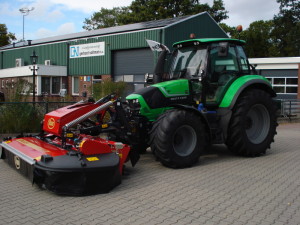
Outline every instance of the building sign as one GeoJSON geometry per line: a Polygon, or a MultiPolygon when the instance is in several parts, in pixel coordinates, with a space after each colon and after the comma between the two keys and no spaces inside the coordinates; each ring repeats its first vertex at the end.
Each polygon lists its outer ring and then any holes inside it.
{"type": "Polygon", "coordinates": [[[77,45],[70,46],[70,58],[90,57],[95,56],[104,56],[105,54],[105,42],[96,42],[98,43],[94,43],[77,45]]]}

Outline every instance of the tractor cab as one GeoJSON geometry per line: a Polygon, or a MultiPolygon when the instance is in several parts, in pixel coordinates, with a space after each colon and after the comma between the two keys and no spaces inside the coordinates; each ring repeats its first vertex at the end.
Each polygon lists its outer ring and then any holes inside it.
{"type": "Polygon", "coordinates": [[[249,63],[243,48],[244,41],[233,39],[194,39],[190,40],[178,42],[173,45],[175,49],[171,55],[167,56],[167,53],[161,53],[157,67],[155,71],[155,75],[160,77],[155,79],[157,81],[161,81],[183,79],[189,79],[191,82],[192,90],[194,94],[194,99],[212,106],[218,106],[226,91],[232,82],[240,76],[246,75],[250,75],[250,68],[249,63]],[[159,62],[162,60],[168,62],[166,63],[159,62]]]}

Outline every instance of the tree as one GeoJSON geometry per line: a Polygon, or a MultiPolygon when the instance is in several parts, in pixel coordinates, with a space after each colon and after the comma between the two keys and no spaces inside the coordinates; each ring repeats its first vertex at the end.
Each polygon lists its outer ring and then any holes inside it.
{"type": "MultiPolygon", "coordinates": [[[[244,31],[240,34],[240,39],[246,40],[247,44],[245,48],[250,58],[251,57],[281,57],[300,56],[300,0],[277,0],[280,5],[278,14],[274,16],[273,20],[267,21],[256,21],[250,24],[249,28],[244,31]]],[[[220,24],[224,31],[229,34],[233,38],[239,38],[238,32],[236,31],[234,27],[227,26],[226,24],[220,24]]]]}
{"type": "MultiPolygon", "coordinates": [[[[240,38],[244,40],[246,38],[242,38],[241,36],[239,36],[239,34],[237,30],[236,27],[232,27],[227,25],[228,24],[223,23],[220,23],[219,26],[232,38],[240,39],[238,38],[240,38]]],[[[243,31],[240,35],[245,35],[244,34],[244,33],[243,31]]]]}
{"type": "Polygon", "coordinates": [[[272,36],[274,36],[274,41],[279,52],[279,56],[287,57],[288,56],[300,56],[300,0],[277,0],[278,3],[280,3],[280,11],[277,16],[276,14],[273,19],[274,23],[274,28],[272,32],[272,36]]]}
{"type": "Polygon", "coordinates": [[[246,47],[245,48],[248,54],[248,57],[268,57],[273,56],[271,57],[279,56],[279,52],[274,44],[274,39],[271,34],[274,26],[273,20],[265,21],[259,20],[261,21],[256,21],[250,24],[249,28],[246,30],[244,36],[247,43],[246,47]]]}
{"type": "Polygon", "coordinates": [[[274,40],[271,34],[273,29],[274,25],[272,20],[267,21],[259,20],[261,21],[256,21],[250,24],[248,29],[245,30],[240,33],[237,30],[237,28],[228,26],[228,25],[221,23],[220,25],[225,32],[232,38],[244,40],[246,41],[245,49],[247,53],[248,57],[268,57],[272,56],[274,57],[279,55],[275,45],[274,44],[274,40]]]}
{"type": "Polygon", "coordinates": [[[200,4],[198,0],[134,0],[129,7],[115,8],[111,10],[102,8],[99,12],[94,13],[89,19],[85,19],[85,24],[83,28],[88,30],[127,24],[157,20],[182,16],[191,15],[206,11],[209,12],[216,21],[216,23],[228,18],[227,13],[224,7],[223,0],[214,0],[212,7],[207,4],[200,4]]]}
{"type": "Polygon", "coordinates": [[[207,10],[209,14],[213,17],[216,22],[219,23],[223,20],[228,18],[228,14],[227,16],[228,11],[225,10],[225,6],[224,5],[223,0],[214,0],[211,8],[207,10]]]}
{"type": "Polygon", "coordinates": [[[289,15],[288,16],[292,19],[292,22],[299,22],[300,20],[300,1],[298,0],[277,0],[277,1],[280,5],[280,11],[278,15],[274,17],[289,15]]]}
{"type": "Polygon", "coordinates": [[[122,25],[119,20],[119,16],[122,14],[126,13],[128,11],[128,7],[121,7],[123,8],[117,7],[112,8],[114,9],[109,9],[103,8],[98,12],[93,13],[93,14],[89,19],[87,18],[85,19],[83,28],[87,30],[92,30],[99,29],[107,27],[111,27],[119,25],[122,25]]]}
{"type": "Polygon", "coordinates": [[[7,28],[5,24],[0,24],[0,47],[3,46],[4,46],[11,43],[12,40],[16,40],[16,38],[14,34],[10,32],[8,34],[7,29],[7,28]]]}

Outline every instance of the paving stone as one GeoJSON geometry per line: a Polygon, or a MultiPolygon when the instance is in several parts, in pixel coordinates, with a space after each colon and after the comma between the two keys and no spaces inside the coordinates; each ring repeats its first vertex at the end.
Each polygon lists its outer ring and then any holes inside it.
{"type": "Polygon", "coordinates": [[[278,134],[275,138],[275,142],[265,156],[254,158],[246,158],[234,156],[222,145],[213,146],[211,155],[201,157],[201,162],[190,168],[177,170],[166,168],[154,159],[150,152],[143,155],[135,168],[128,167],[129,175],[122,180],[122,184],[107,194],[79,197],[58,196],[50,192],[31,185],[29,181],[10,167],[0,159],[0,224],[59,224],[68,224],[72,225],[87,224],[126,224],[130,225],[159,224],[189,224],[252,225],[256,224],[273,225],[300,225],[300,172],[299,168],[300,154],[299,147],[300,123],[297,124],[283,124],[278,127],[278,134]]]}

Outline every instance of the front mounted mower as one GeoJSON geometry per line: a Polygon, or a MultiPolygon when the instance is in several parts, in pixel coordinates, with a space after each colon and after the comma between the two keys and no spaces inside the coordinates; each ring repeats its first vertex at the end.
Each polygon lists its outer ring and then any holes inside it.
{"type": "Polygon", "coordinates": [[[131,123],[125,119],[124,115],[125,111],[121,106],[121,102],[112,95],[109,95],[96,102],[81,102],[73,105],[58,109],[45,115],[42,130],[40,134],[35,136],[19,137],[13,139],[7,138],[0,144],[2,148],[1,158],[32,181],[40,186],[58,194],[73,195],[84,195],[108,192],[117,185],[121,183],[121,176],[123,172],[124,163],[130,159],[133,167],[139,159],[139,154],[128,145],[123,143],[109,140],[107,136],[101,137],[99,135],[104,132],[110,132],[116,135],[125,142],[135,143],[129,140],[132,136],[130,136],[131,123]],[[103,123],[105,117],[110,113],[119,121],[112,123],[103,123]]]}

